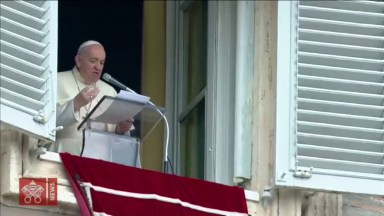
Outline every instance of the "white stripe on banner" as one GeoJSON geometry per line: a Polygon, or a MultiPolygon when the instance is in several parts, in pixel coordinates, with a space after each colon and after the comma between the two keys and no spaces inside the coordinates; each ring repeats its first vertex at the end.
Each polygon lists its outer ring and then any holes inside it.
{"type": "Polygon", "coordinates": [[[93,212],[93,216],[113,216],[105,213],[93,212]]]}
{"type": "MultiPolygon", "coordinates": [[[[208,208],[196,205],[173,198],[166,197],[155,194],[144,194],[128,192],[115,190],[97,186],[95,186],[90,183],[81,183],[82,188],[83,187],[89,187],[95,190],[95,191],[107,193],[122,196],[141,199],[156,199],[156,200],[170,203],[179,204],[184,207],[187,207],[196,210],[219,215],[226,216],[247,216],[247,214],[242,213],[225,211],[216,209],[208,208]]],[[[112,216],[105,213],[101,213],[95,212],[94,213],[95,216],[112,216]]]]}

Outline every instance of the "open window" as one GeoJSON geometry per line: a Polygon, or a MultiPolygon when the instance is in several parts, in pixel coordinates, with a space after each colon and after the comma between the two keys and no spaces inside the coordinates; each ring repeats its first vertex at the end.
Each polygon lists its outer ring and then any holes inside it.
{"type": "Polygon", "coordinates": [[[1,83],[1,101],[0,105],[1,113],[1,122],[2,124],[42,140],[55,141],[56,116],[55,112],[56,108],[57,62],[57,25],[58,1],[2,1],[0,5],[1,15],[1,47],[0,51],[1,83]]]}
{"type": "MultiPolygon", "coordinates": [[[[92,10],[83,10],[90,7],[88,2],[80,2],[60,1],[56,7],[55,16],[59,16],[58,31],[60,36],[58,44],[58,61],[57,66],[59,72],[71,70],[75,64],[74,59],[79,45],[87,40],[96,40],[102,43],[105,47],[107,55],[107,63],[104,68],[104,72],[110,73],[111,75],[136,91],[140,93],[141,81],[141,65],[142,17],[143,13],[142,2],[97,2],[92,5],[92,10]],[[89,23],[88,19],[82,19],[74,25],[72,21],[79,19],[72,14],[83,14],[86,18],[92,13],[100,14],[103,12],[112,14],[106,18],[105,16],[99,16],[92,18],[93,22],[89,23]],[[116,25],[122,25],[128,21],[133,21],[132,25],[126,28],[115,30],[115,34],[110,34],[111,30],[115,29],[116,25]],[[114,25],[103,25],[113,21],[114,25]],[[76,32],[76,34],[68,34],[68,32],[76,32]],[[121,50],[126,50],[122,55],[121,50]]],[[[60,161],[60,157],[57,152],[50,151],[52,146],[45,146],[48,151],[44,154],[36,150],[37,143],[35,139],[30,139],[30,143],[24,143],[23,148],[24,153],[23,172],[23,177],[34,177],[45,176],[58,178],[59,185],[66,186],[71,186],[66,179],[66,173],[60,161]]],[[[140,137],[140,125],[136,124],[135,135],[140,137]]]]}
{"type": "Polygon", "coordinates": [[[384,166],[383,162],[384,132],[384,98],[383,93],[384,65],[383,61],[384,29],[384,3],[375,1],[278,1],[278,38],[277,87],[276,172],[275,183],[279,186],[338,192],[377,195],[384,195],[384,166]]]}

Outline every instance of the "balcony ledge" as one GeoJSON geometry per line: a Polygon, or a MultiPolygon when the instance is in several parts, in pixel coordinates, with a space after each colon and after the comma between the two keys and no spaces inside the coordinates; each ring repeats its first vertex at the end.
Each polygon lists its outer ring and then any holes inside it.
{"type": "MultiPolygon", "coordinates": [[[[28,142],[24,141],[25,138],[20,134],[13,131],[3,130],[1,138],[1,150],[2,154],[1,159],[2,164],[1,171],[1,204],[12,207],[38,210],[48,212],[70,215],[78,215],[80,214],[77,202],[69,182],[59,154],[52,152],[47,152],[38,156],[36,153],[36,140],[27,137],[28,142]],[[51,178],[58,178],[58,206],[19,206],[19,177],[51,178]]],[[[248,190],[244,190],[249,208],[251,210],[255,203],[259,201],[260,197],[258,192],[248,190]]]]}

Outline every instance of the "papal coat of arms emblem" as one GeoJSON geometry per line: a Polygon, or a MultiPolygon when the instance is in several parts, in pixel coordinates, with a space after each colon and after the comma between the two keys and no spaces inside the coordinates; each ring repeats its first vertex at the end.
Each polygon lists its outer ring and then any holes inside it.
{"type": "Polygon", "coordinates": [[[44,191],[44,188],[40,185],[37,184],[32,180],[29,184],[24,186],[21,191],[25,195],[24,200],[24,201],[26,204],[30,204],[32,202],[32,198],[36,204],[40,204],[42,200],[41,196],[44,191]]]}
{"type": "Polygon", "coordinates": [[[58,196],[57,189],[57,178],[19,178],[19,189],[20,197],[19,201],[20,205],[57,205],[58,202],[57,197],[58,196]]]}

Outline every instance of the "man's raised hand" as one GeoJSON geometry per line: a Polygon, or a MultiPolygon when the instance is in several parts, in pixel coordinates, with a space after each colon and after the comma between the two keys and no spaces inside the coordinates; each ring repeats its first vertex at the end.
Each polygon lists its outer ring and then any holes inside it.
{"type": "Polygon", "coordinates": [[[78,112],[81,108],[89,103],[97,96],[100,91],[98,87],[86,87],[82,90],[75,96],[74,101],[74,108],[75,112],[78,112]]]}

